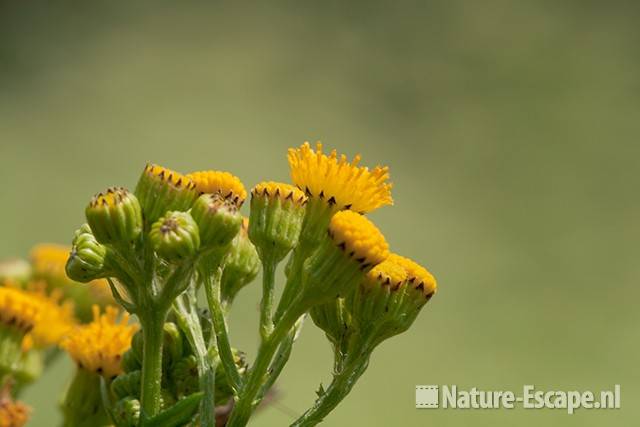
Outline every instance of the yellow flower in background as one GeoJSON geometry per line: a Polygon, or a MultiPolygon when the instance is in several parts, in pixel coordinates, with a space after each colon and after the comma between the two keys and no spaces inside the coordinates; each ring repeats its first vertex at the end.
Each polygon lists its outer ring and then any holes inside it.
{"type": "Polygon", "coordinates": [[[98,279],[85,284],[73,281],[66,274],[65,267],[71,251],[71,246],[47,243],[41,243],[33,247],[30,253],[30,258],[33,270],[34,278],[43,280],[49,285],[49,289],[57,287],[61,288],[64,294],[68,296],[74,300],[77,308],[81,311],[89,311],[89,307],[95,303],[102,305],[114,302],[112,296],[108,282],[104,279],[98,279]]]}
{"type": "Polygon", "coordinates": [[[55,278],[59,280],[69,280],[66,275],[65,270],[65,266],[71,249],[70,246],[47,243],[42,243],[33,247],[30,253],[30,258],[35,276],[44,278],[48,277],[55,278]]]}
{"type": "Polygon", "coordinates": [[[242,205],[247,196],[246,190],[239,178],[228,172],[211,170],[194,172],[185,176],[195,183],[196,189],[199,193],[220,194],[223,198],[232,200],[238,206],[242,205]]]}
{"type": "Polygon", "coordinates": [[[76,326],[61,342],[61,347],[67,351],[79,368],[90,372],[94,372],[107,378],[111,378],[121,373],[122,369],[120,364],[123,354],[130,348],[132,336],[138,330],[138,325],[128,325],[129,315],[125,313],[118,322],[119,311],[114,307],[110,306],[106,307],[105,311],[102,315],[98,306],[93,305],[93,320],[90,324],[76,326]]]}
{"type": "Polygon", "coordinates": [[[21,427],[25,425],[29,418],[30,408],[18,401],[13,401],[8,395],[8,393],[3,391],[3,394],[0,398],[0,427],[21,427]]]}
{"type": "Polygon", "coordinates": [[[5,286],[0,287],[0,321],[4,326],[14,328],[21,331],[26,334],[32,330],[40,319],[41,311],[41,305],[39,301],[31,297],[29,293],[21,289],[5,286]]]}
{"type": "Polygon", "coordinates": [[[382,206],[393,204],[391,193],[392,185],[387,182],[389,178],[388,167],[377,166],[371,170],[366,167],[357,166],[362,158],[357,154],[350,163],[344,154],[339,157],[335,149],[329,155],[325,155],[322,150],[322,144],[318,142],[315,152],[307,141],[301,147],[289,149],[288,158],[293,182],[310,197],[322,199],[337,210],[350,209],[362,213],[370,212],[382,206]]]}
{"type": "Polygon", "coordinates": [[[23,341],[23,350],[26,351],[33,347],[42,348],[58,344],[61,340],[75,325],[74,312],[74,307],[71,301],[63,301],[63,293],[58,289],[53,290],[51,294],[47,295],[44,283],[38,283],[30,286],[31,289],[26,291],[26,294],[39,305],[40,314],[33,328],[23,341]]]}

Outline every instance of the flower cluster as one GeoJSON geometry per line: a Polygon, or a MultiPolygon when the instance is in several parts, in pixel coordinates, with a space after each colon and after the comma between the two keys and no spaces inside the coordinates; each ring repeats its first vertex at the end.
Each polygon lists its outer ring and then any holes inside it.
{"type": "Polygon", "coordinates": [[[368,365],[370,356],[380,343],[408,329],[437,289],[435,278],[416,262],[391,252],[383,233],[365,214],[393,203],[388,167],[361,167],[359,154],[351,161],[334,150],[326,155],[320,142],[314,149],[307,143],[288,152],[292,183],[264,181],[247,191],[239,178],[228,172],[213,170],[182,173],[151,163],[144,168],[133,192],[123,187],[111,187],[95,195],[85,208],[86,223],[76,230],[71,247],[42,246],[33,251],[34,270],[48,285],[33,290],[0,287],[0,347],[14,349],[10,360],[0,360],[0,367],[10,372],[19,364],[21,352],[58,344],[77,363],[76,373],[62,405],[65,425],[86,426],[193,425],[243,427],[283,371],[307,315],[325,332],[334,351],[333,382],[318,394],[318,400],[293,425],[315,426],[344,399],[368,365]],[[239,292],[255,279],[262,268],[262,291],[259,326],[260,345],[255,359],[249,365],[242,352],[232,345],[226,321],[239,292]],[[106,289],[126,313],[120,314],[115,308],[90,305],[106,289]],[[284,285],[279,293],[275,271],[287,256],[284,285]],[[101,289],[87,299],[76,290],[101,289]],[[248,218],[241,213],[246,197],[250,196],[248,218]],[[70,304],[61,302],[66,298],[76,302],[75,315],[70,304]],[[130,323],[129,314],[134,314],[139,323],[130,323]]]}

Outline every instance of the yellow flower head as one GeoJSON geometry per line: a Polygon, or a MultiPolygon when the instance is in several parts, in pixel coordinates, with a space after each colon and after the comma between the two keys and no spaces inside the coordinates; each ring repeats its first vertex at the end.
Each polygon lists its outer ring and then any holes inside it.
{"type": "Polygon", "coordinates": [[[23,350],[28,350],[34,345],[40,348],[58,344],[65,335],[72,329],[75,324],[73,313],[73,304],[69,301],[62,301],[62,291],[55,289],[50,295],[46,295],[44,283],[32,285],[32,290],[26,291],[30,298],[38,303],[40,313],[38,319],[30,333],[26,336],[23,342],[23,350]]]}
{"type": "Polygon", "coordinates": [[[437,283],[434,276],[426,269],[410,259],[401,256],[396,254],[390,254],[389,261],[393,262],[403,267],[407,272],[407,280],[408,284],[412,285],[415,289],[422,290],[425,296],[430,297],[437,291],[437,283]]]}
{"type": "Polygon", "coordinates": [[[193,172],[187,175],[195,184],[196,190],[201,193],[216,194],[220,194],[226,199],[230,199],[238,206],[242,205],[247,196],[247,193],[240,179],[228,172],[210,170],[206,171],[193,172]]]}
{"type": "Polygon", "coordinates": [[[329,235],[334,242],[346,253],[360,263],[363,267],[374,266],[385,260],[389,254],[388,245],[383,235],[373,223],[362,215],[352,211],[342,211],[335,214],[330,221],[329,230],[329,235]]]}
{"type": "Polygon", "coordinates": [[[377,166],[371,171],[366,167],[359,167],[360,155],[356,156],[350,164],[344,154],[339,157],[334,149],[328,156],[322,153],[322,144],[318,142],[315,152],[306,141],[299,149],[289,149],[288,158],[293,182],[309,196],[325,200],[337,210],[350,209],[362,213],[369,212],[385,205],[393,204],[391,193],[392,185],[386,181],[389,179],[388,167],[377,166]]]}
{"type": "Polygon", "coordinates": [[[21,427],[25,425],[29,418],[30,408],[20,402],[11,400],[7,395],[0,398],[0,427],[21,427]]]}
{"type": "MultiPolygon", "coordinates": [[[[86,284],[80,284],[71,280],[66,274],[65,267],[71,251],[71,246],[47,243],[42,243],[34,246],[30,253],[30,257],[34,272],[36,277],[43,278],[48,282],[52,280],[57,283],[47,283],[54,286],[61,283],[65,285],[76,286],[85,288],[86,284]]],[[[114,302],[108,283],[105,279],[98,279],[89,282],[89,288],[93,301],[102,304],[114,302]]],[[[68,289],[63,289],[66,294],[68,289]]]]}
{"type": "Polygon", "coordinates": [[[93,305],[93,321],[89,324],[77,326],[70,334],[65,337],[61,343],[61,347],[67,351],[81,369],[97,373],[109,379],[122,372],[120,363],[123,355],[130,347],[132,337],[137,329],[137,325],[128,325],[129,315],[123,314],[121,321],[117,323],[118,310],[111,306],[106,307],[105,313],[101,315],[98,306],[93,305]]]}
{"type": "Polygon", "coordinates": [[[31,251],[30,257],[35,274],[40,277],[44,276],[62,279],[66,279],[65,266],[71,250],[70,246],[44,243],[34,246],[31,251]]]}
{"type": "Polygon", "coordinates": [[[147,164],[143,173],[147,175],[152,179],[161,181],[171,185],[177,188],[195,188],[195,183],[185,176],[180,173],[158,165],[152,164],[147,164]]]}
{"type": "Polygon", "coordinates": [[[408,274],[405,268],[388,257],[387,259],[376,266],[368,273],[365,282],[366,285],[373,286],[377,285],[388,286],[392,289],[396,289],[407,280],[408,274]]]}
{"type": "Polygon", "coordinates": [[[9,326],[14,327],[26,333],[32,330],[40,318],[41,312],[41,305],[39,301],[31,297],[29,293],[23,290],[4,286],[0,288],[0,323],[9,326]]]}
{"type": "Polygon", "coordinates": [[[269,181],[271,182],[262,182],[256,185],[252,190],[252,196],[264,196],[268,198],[279,199],[283,202],[289,200],[293,203],[300,205],[307,203],[307,198],[303,192],[296,187],[288,184],[275,182],[269,181]]]}

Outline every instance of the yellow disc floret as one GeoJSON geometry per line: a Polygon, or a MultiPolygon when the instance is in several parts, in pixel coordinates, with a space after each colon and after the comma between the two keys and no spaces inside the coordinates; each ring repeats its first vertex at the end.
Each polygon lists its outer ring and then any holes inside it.
{"type": "Polygon", "coordinates": [[[352,211],[342,211],[335,214],[332,218],[329,227],[329,234],[333,241],[350,256],[365,266],[370,266],[379,264],[387,258],[389,254],[388,245],[383,235],[373,223],[362,215],[352,211]]]}
{"type": "Polygon", "coordinates": [[[29,293],[23,290],[4,286],[0,288],[0,322],[7,326],[14,327],[26,333],[32,330],[40,318],[41,312],[41,305],[39,301],[31,297],[29,293]]]}
{"type": "Polygon", "coordinates": [[[7,395],[0,398],[0,427],[21,427],[25,425],[29,418],[30,408],[20,402],[11,400],[7,395]]]}
{"type": "Polygon", "coordinates": [[[408,258],[395,254],[390,254],[389,260],[404,267],[407,272],[407,282],[416,289],[422,290],[425,296],[429,296],[433,294],[437,291],[437,283],[434,276],[425,268],[408,258]]]}
{"type": "Polygon", "coordinates": [[[376,266],[368,273],[365,282],[365,284],[372,286],[376,285],[389,286],[393,289],[396,289],[407,280],[408,274],[405,268],[401,265],[388,258],[376,266]]]}
{"type": "Polygon", "coordinates": [[[224,198],[233,200],[240,207],[248,195],[240,179],[228,172],[210,170],[205,171],[194,172],[187,175],[195,184],[196,188],[200,193],[221,194],[224,198]]]}
{"type": "Polygon", "coordinates": [[[371,170],[366,167],[359,167],[360,155],[356,156],[350,163],[344,154],[339,157],[334,149],[328,156],[322,153],[322,144],[318,143],[315,152],[306,141],[299,149],[289,149],[288,158],[293,182],[310,196],[323,199],[339,210],[346,209],[352,209],[361,213],[369,212],[385,205],[393,204],[391,193],[391,184],[387,182],[389,178],[388,168],[378,166],[371,170]]]}
{"type": "Polygon", "coordinates": [[[137,329],[137,325],[128,325],[129,315],[124,313],[121,320],[117,323],[118,310],[110,306],[105,309],[105,313],[101,315],[98,306],[93,305],[93,321],[89,324],[77,326],[61,343],[61,347],[67,351],[76,362],[80,368],[102,375],[106,378],[110,378],[122,372],[120,363],[123,355],[130,347],[132,337],[137,329]]]}
{"type": "Polygon", "coordinates": [[[275,199],[279,199],[283,201],[290,201],[297,204],[302,205],[307,202],[307,198],[301,190],[294,186],[288,184],[275,182],[269,181],[271,182],[262,182],[256,185],[252,190],[252,196],[262,196],[275,199]]]}

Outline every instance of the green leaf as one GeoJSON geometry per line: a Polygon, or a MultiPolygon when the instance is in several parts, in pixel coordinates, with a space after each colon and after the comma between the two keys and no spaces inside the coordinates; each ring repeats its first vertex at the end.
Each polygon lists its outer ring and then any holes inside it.
{"type": "Polygon", "coordinates": [[[187,423],[191,420],[195,413],[203,396],[203,392],[197,392],[186,397],[180,400],[170,408],[143,422],[143,427],[178,427],[187,423]]]}

